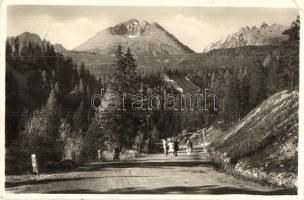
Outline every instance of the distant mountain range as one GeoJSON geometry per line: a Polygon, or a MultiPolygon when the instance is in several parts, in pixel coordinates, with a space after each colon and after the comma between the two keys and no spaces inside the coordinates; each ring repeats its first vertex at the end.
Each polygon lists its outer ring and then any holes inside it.
{"type": "Polygon", "coordinates": [[[82,51],[98,53],[105,55],[114,55],[118,45],[120,45],[125,48],[129,47],[136,56],[141,57],[149,56],[150,57],[164,57],[189,54],[194,52],[190,48],[181,43],[177,38],[167,31],[156,22],[150,23],[145,21],[141,21],[136,19],[130,19],[130,20],[123,22],[112,27],[107,28],[99,32],[94,36],[74,49],[72,50],[78,51],[82,51]]]}
{"type": "MultiPolygon", "coordinates": [[[[128,46],[135,56],[138,66],[146,71],[152,71],[173,66],[185,68],[190,68],[194,65],[197,66],[207,62],[213,64],[223,63],[219,59],[216,63],[213,58],[209,61],[203,60],[206,56],[209,58],[209,54],[205,55],[206,52],[216,49],[224,49],[251,46],[276,46],[288,38],[281,33],[289,27],[276,24],[270,26],[264,23],[258,28],[254,26],[250,28],[246,27],[241,28],[239,31],[228,36],[225,40],[221,40],[211,44],[203,50],[203,54],[198,54],[185,45],[180,42],[177,38],[167,31],[156,22],[151,23],[135,19],[131,19],[100,31],[88,40],[72,50],[68,50],[61,44],[53,44],[55,51],[71,57],[78,63],[84,62],[89,70],[99,76],[109,73],[113,70],[114,60],[114,54],[120,44],[125,50],[128,46]]],[[[47,41],[40,38],[37,34],[25,32],[17,36],[8,38],[10,40],[18,37],[20,42],[21,47],[30,41],[34,44],[42,45],[51,44],[47,41]]],[[[227,51],[220,51],[214,54],[220,57],[222,53],[227,51]]]]}
{"type": "MultiPolygon", "coordinates": [[[[72,50],[73,51],[91,53],[96,53],[109,56],[113,56],[114,55],[118,45],[120,45],[124,48],[130,48],[135,56],[140,58],[147,57],[162,58],[164,60],[171,57],[186,55],[194,53],[194,51],[182,43],[173,35],[164,29],[162,26],[155,22],[151,23],[135,19],[131,19],[100,31],[90,38],[72,50]]],[[[283,41],[287,40],[287,36],[282,34],[283,31],[290,27],[277,24],[273,24],[270,26],[264,22],[258,29],[256,26],[250,27],[246,26],[241,28],[236,32],[229,35],[224,39],[211,43],[201,51],[203,52],[207,52],[214,49],[219,49],[232,48],[246,46],[255,46],[278,45],[283,41]]],[[[47,40],[43,40],[37,34],[25,32],[17,36],[21,42],[26,41],[31,41],[34,43],[40,43],[47,40]]],[[[56,51],[59,52],[64,53],[68,51],[62,44],[57,43],[53,44],[56,51]]]]}
{"type": "Polygon", "coordinates": [[[247,26],[245,27],[240,28],[240,30],[234,33],[227,36],[224,40],[220,40],[216,42],[214,42],[207,46],[203,51],[203,52],[207,52],[214,49],[218,49],[231,48],[246,46],[252,45],[255,46],[278,45],[283,41],[287,40],[287,36],[283,35],[281,33],[289,27],[277,24],[272,24],[270,27],[268,24],[264,23],[258,28],[255,26],[251,27],[251,28],[247,26]]]}

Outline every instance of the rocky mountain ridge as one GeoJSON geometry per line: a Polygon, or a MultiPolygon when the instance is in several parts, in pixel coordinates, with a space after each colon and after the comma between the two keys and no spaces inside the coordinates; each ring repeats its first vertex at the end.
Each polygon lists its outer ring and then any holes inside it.
{"type": "Polygon", "coordinates": [[[250,46],[250,45],[257,46],[274,45],[278,45],[282,42],[287,40],[289,38],[281,33],[289,27],[277,24],[275,24],[269,25],[265,23],[263,23],[259,28],[255,26],[251,27],[246,26],[241,28],[236,32],[229,35],[224,39],[214,42],[207,46],[203,51],[203,52],[207,52],[214,49],[235,48],[235,47],[250,46]]]}

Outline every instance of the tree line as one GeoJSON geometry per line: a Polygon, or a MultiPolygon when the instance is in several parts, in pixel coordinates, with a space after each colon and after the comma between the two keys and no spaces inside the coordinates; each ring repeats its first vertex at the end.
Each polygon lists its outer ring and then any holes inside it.
{"type": "Polygon", "coordinates": [[[7,39],[6,46],[6,131],[6,141],[8,170],[12,167],[16,171],[30,167],[29,154],[36,153],[41,163],[47,165],[48,162],[54,162],[62,159],[71,157],[74,152],[70,152],[79,149],[84,140],[78,138],[83,138],[88,129],[94,115],[94,111],[90,108],[90,99],[93,94],[99,93],[102,87],[102,80],[97,78],[88,71],[83,64],[78,65],[70,58],[66,58],[61,54],[54,51],[54,47],[48,41],[22,41],[17,37],[7,39]],[[73,145],[67,148],[68,143],[73,145]],[[21,167],[20,163],[25,163],[21,167]]]}

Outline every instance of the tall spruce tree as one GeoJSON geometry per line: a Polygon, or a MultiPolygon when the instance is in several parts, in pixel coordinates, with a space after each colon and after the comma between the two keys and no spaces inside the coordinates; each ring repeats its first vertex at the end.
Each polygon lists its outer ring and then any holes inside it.
{"type": "Polygon", "coordinates": [[[299,90],[299,48],[300,42],[299,44],[300,38],[300,18],[298,15],[296,20],[292,22],[291,27],[283,32],[283,34],[287,35],[289,39],[288,40],[283,46],[282,44],[282,52],[284,52],[284,56],[281,56],[279,67],[278,72],[279,70],[279,76],[281,79],[281,89],[299,90]]]}
{"type": "Polygon", "coordinates": [[[239,106],[240,108],[239,102],[240,96],[239,81],[236,73],[230,73],[228,76],[228,83],[226,89],[225,87],[224,96],[224,107],[223,116],[225,124],[225,127],[229,127],[231,126],[233,122],[237,120],[239,115],[239,106]]]}
{"type": "Polygon", "coordinates": [[[250,81],[249,103],[249,110],[253,109],[255,107],[263,101],[266,97],[266,88],[265,84],[266,76],[266,70],[264,66],[259,61],[255,61],[255,65],[254,66],[249,69],[251,69],[250,78],[249,83],[250,81]]]}
{"type": "Polygon", "coordinates": [[[121,45],[120,47],[119,45],[116,54],[116,70],[113,77],[110,87],[110,92],[118,97],[115,108],[119,108],[112,110],[107,110],[102,112],[103,127],[108,130],[104,131],[111,134],[111,141],[110,141],[113,145],[118,144],[126,148],[131,148],[135,140],[136,135],[139,127],[143,122],[139,113],[132,109],[132,99],[134,95],[136,95],[138,89],[137,84],[136,62],[129,48],[126,53],[123,53],[121,45]]]}

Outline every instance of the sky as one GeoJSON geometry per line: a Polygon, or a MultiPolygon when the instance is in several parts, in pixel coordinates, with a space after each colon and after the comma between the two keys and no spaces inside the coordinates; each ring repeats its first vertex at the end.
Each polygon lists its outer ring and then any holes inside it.
{"type": "Polygon", "coordinates": [[[210,43],[226,38],[227,35],[237,31],[242,27],[247,26],[251,27],[255,26],[259,27],[264,22],[270,25],[274,23],[285,25],[290,25],[298,13],[297,9],[287,8],[247,8],[203,7],[142,7],[94,6],[43,6],[20,5],[16,6],[9,6],[7,9],[7,36],[15,36],[26,31],[38,34],[42,38],[48,40],[53,43],[61,43],[66,49],[72,49],[84,42],[101,30],[133,18],[150,22],[157,22],[183,43],[195,51],[200,51],[206,47],[210,43]]]}

